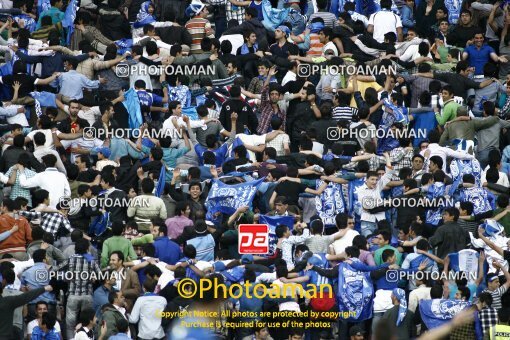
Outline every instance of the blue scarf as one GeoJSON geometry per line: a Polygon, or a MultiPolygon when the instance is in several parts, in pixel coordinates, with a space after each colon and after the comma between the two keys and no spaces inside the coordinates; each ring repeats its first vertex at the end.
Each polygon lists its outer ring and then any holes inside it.
{"type": "Polygon", "coordinates": [[[407,303],[404,290],[400,288],[395,288],[392,293],[395,298],[399,301],[399,312],[396,324],[397,327],[401,324],[404,319],[406,315],[407,309],[407,303]]]}
{"type": "MultiPolygon", "coordinates": [[[[246,43],[241,46],[241,55],[250,54],[249,49],[246,43]]],[[[253,46],[254,50],[254,52],[257,52],[258,48],[258,44],[256,42],[253,46]]]]}
{"type": "Polygon", "coordinates": [[[311,33],[317,33],[317,34],[326,26],[321,22],[315,22],[310,25],[310,29],[311,33]]]}
{"type": "Polygon", "coordinates": [[[137,15],[137,19],[135,23],[133,24],[134,28],[140,28],[144,26],[152,23],[156,21],[155,17],[148,12],[149,5],[153,4],[152,3],[151,1],[147,1],[141,4],[140,10],[137,15]]]}

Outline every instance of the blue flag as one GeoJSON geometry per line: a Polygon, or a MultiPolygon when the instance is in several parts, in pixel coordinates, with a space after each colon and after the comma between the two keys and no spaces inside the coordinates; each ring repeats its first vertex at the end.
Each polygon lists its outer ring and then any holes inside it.
{"type": "Polygon", "coordinates": [[[42,107],[52,107],[57,108],[56,101],[56,94],[49,92],[44,91],[40,92],[34,91],[35,92],[30,92],[30,96],[34,99],[38,101],[42,107]]]}
{"type": "Polygon", "coordinates": [[[275,255],[278,239],[275,233],[275,228],[280,225],[284,225],[288,226],[292,231],[295,220],[293,216],[276,216],[260,215],[259,220],[259,224],[267,224],[269,228],[269,251],[266,257],[271,257],[275,255]]]}
{"type": "Polygon", "coordinates": [[[352,322],[357,322],[366,320],[372,318],[374,288],[370,277],[370,273],[359,271],[350,266],[348,263],[343,262],[339,264],[338,287],[338,298],[339,310],[344,311],[349,311],[349,317],[344,319],[345,321],[352,322]]]}
{"type": "Polygon", "coordinates": [[[488,194],[487,190],[481,187],[473,187],[469,188],[465,188],[461,190],[460,195],[460,202],[473,202],[473,214],[477,215],[478,214],[482,214],[490,210],[494,209],[494,208],[489,200],[488,194]]]}
{"type": "Polygon", "coordinates": [[[456,253],[452,253],[448,254],[450,261],[450,267],[452,271],[459,272],[465,272],[472,273],[473,277],[477,277],[478,271],[478,262],[479,254],[477,251],[470,249],[465,249],[456,253]]]}
{"type": "Polygon", "coordinates": [[[37,10],[38,8],[38,15],[40,16],[41,13],[45,11],[50,9],[51,7],[51,5],[50,0],[39,0],[38,3],[37,10]]]}
{"type": "Polygon", "coordinates": [[[166,172],[166,168],[164,164],[162,164],[160,173],[156,189],[155,196],[160,198],[163,193],[164,188],[165,184],[166,172]]]}
{"type": "Polygon", "coordinates": [[[250,206],[260,184],[264,181],[265,177],[254,181],[242,183],[234,185],[228,185],[217,179],[214,180],[210,190],[206,201],[207,213],[207,219],[213,220],[213,215],[218,212],[229,214],[233,214],[240,206],[250,206]]]}
{"type": "Polygon", "coordinates": [[[71,0],[68,5],[64,14],[64,18],[62,21],[62,26],[67,29],[67,35],[66,42],[69,46],[71,39],[72,34],[74,31],[74,22],[78,8],[78,5],[77,0],[71,0]]]}
{"type": "Polygon", "coordinates": [[[199,120],[198,114],[196,110],[196,107],[188,106],[190,107],[184,107],[183,105],[182,110],[182,114],[189,117],[192,120],[199,120]]]}
{"type": "Polygon", "coordinates": [[[125,92],[124,96],[125,100],[124,100],[123,104],[126,108],[128,112],[129,120],[129,129],[136,129],[141,126],[143,122],[142,118],[141,109],[137,93],[133,88],[131,88],[125,92]]]}
{"type": "Polygon", "coordinates": [[[422,319],[428,329],[439,327],[445,323],[449,322],[456,314],[465,309],[471,306],[471,303],[466,301],[457,300],[437,299],[431,300],[421,300],[419,304],[420,311],[422,319]]]}
{"type": "Polygon", "coordinates": [[[13,16],[13,20],[17,23],[19,24],[19,21],[22,20],[24,21],[25,28],[31,32],[31,33],[35,31],[36,30],[37,22],[31,17],[25,14],[21,14],[19,15],[13,16]]]}
{"type": "MultiPolygon", "coordinates": [[[[342,188],[342,185],[338,183],[330,182],[322,193],[315,198],[316,209],[318,214],[325,226],[332,226],[336,225],[335,218],[337,214],[346,212],[346,205],[344,199],[342,188]]],[[[316,187],[317,189],[325,183],[321,180],[316,180],[316,187]]]]}
{"type": "Polygon", "coordinates": [[[130,49],[133,45],[133,39],[130,39],[124,38],[114,42],[117,47],[117,54],[121,55],[130,50],[130,49]]]}
{"type": "Polygon", "coordinates": [[[262,8],[264,20],[262,22],[267,29],[273,31],[285,21],[289,14],[290,8],[281,9],[277,9],[273,8],[269,0],[262,0],[262,8]]]}

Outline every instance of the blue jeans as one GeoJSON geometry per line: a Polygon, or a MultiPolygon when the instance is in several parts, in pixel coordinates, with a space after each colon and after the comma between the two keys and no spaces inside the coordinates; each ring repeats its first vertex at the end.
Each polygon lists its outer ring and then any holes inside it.
{"type": "Polygon", "coordinates": [[[375,222],[361,221],[361,234],[366,237],[367,237],[373,234],[377,229],[377,225],[375,222]]]}

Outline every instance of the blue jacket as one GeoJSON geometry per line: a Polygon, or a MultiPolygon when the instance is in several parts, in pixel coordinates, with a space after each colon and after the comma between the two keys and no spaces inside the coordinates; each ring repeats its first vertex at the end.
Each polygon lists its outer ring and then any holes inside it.
{"type": "Polygon", "coordinates": [[[160,260],[168,264],[175,265],[182,256],[181,250],[178,244],[171,240],[166,236],[162,236],[154,240],[155,256],[160,260]]]}
{"type": "Polygon", "coordinates": [[[407,33],[408,29],[410,28],[414,28],[416,24],[416,20],[414,18],[414,14],[412,10],[406,5],[401,8],[401,19],[403,27],[403,33],[407,33]]]}

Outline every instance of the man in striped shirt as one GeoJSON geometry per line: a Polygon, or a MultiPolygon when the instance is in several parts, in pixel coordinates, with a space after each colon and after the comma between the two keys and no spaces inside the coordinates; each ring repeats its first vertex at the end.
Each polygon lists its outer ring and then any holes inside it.
{"type": "Polygon", "coordinates": [[[333,99],[333,103],[334,105],[332,117],[333,119],[338,121],[341,120],[346,120],[350,122],[352,121],[353,116],[356,116],[358,111],[357,109],[350,106],[351,94],[339,91],[333,99]]]}
{"type": "Polygon", "coordinates": [[[211,26],[210,22],[206,18],[209,13],[207,7],[198,0],[194,0],[188,7],[186,10],[186,14],[192,17],[185,25],[185,27],[189,32],[192,37],[191,54],[200,54],[204,52],[201,49],[201,42],[204,37],[214,38],[214,31],[211,26]]]}

